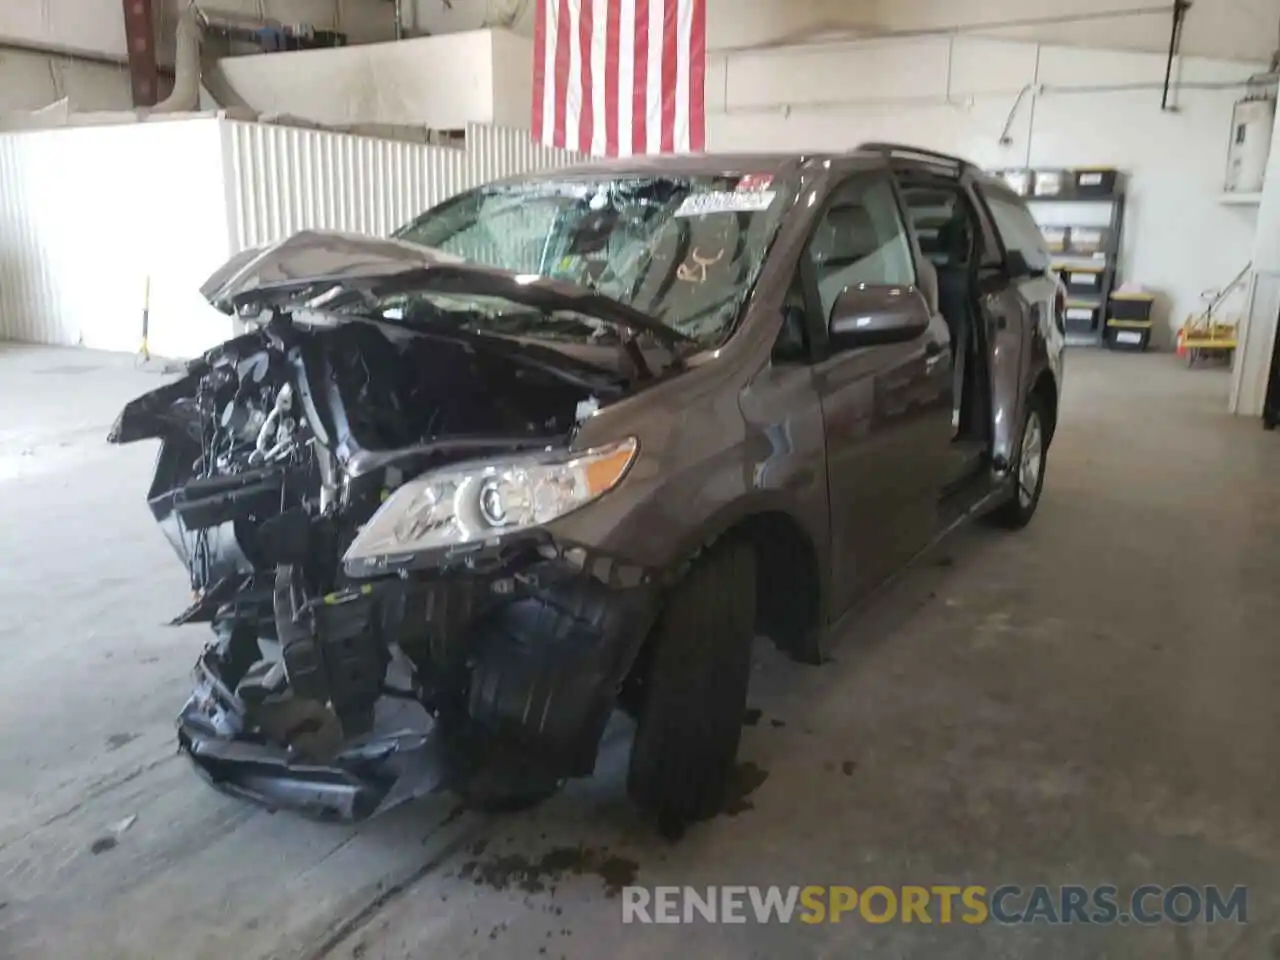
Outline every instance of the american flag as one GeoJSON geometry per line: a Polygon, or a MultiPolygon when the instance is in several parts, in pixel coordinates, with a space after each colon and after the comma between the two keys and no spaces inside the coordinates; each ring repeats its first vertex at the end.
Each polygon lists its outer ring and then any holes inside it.
{"type": "Polygon", "coordinates": [[[706,0],[538,0],[535,25],[533,127],[535,139],[547,145],[603,156],[702,151],[705,143],[706,0]]]}

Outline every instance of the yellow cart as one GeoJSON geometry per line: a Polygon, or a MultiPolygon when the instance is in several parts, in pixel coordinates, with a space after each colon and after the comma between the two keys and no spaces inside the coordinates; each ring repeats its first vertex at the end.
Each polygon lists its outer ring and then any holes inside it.
{"type": "Polygon", "coordinates": [[[1190,316],[1178,333],[1178,354],[1186,358],[1188,367],[1193,367],[1201,358],[1214,357],[1229,361],[1238,345],[1236,317],[1221,318],[1219,312],[1221,305],[1236,291],[1243,288],[1251,271],[1251,262],[1226,286],[1217,292],[1208,291],[1209,304],[1200,316],[1190,316]]]}
{"type": "MultiPolygon", "coordinates": [[[[1207,325],[1196,321],[1194,326],[1184,327],[1179,336],[1179,354],[1186,357],[1189,368],[1202,358],[1221,355],[1222,359],[1229,361],[1233,352],[1237,347],[1236,325],[1232,323],[1211,323],[1207,325]]],[[[1193,318],[1188,317],[1188,324],[1192,324],[1193,318]]]]}

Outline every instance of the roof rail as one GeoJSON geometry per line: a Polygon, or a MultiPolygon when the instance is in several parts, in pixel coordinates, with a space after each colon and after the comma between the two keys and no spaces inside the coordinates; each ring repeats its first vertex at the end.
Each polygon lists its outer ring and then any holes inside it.
{"type": "Polygon", "coordinates": [[[962,158],[948,154],[908,145],[883,142],[868,142],[858,145],[857,150],[881,153],[891,158],[914,159],[956,167],[957,172],[972,168],[973,164],[962,158]]]}

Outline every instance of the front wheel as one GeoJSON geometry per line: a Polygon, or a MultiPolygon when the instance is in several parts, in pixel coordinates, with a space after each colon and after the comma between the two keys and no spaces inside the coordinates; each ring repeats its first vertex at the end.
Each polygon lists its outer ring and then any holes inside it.
{"type": "Polygon", "coordinates": [[[672,591],[652,637],[628,775],[628,791],[640,806],[657,816],[662,830],[677,835],[684,824],[709,818],[721,810],[740,739],[747,694],[754,629],[756,563],[753,547],[743,540],[720,543],[698,560],[672,591]]]}
{"type": "Polygon", "coordinates": [[[1044,403],[1040,397],[1033,394],[1028,399],[1016,469],[1014,473],[1015,487],[1009,499],[994,513],[993,518],[1000,525],[1013,529],[1019,529],[1027,525],[1036,512],[1043,488],[1048,448],[1048,422],[1044,403]]]}

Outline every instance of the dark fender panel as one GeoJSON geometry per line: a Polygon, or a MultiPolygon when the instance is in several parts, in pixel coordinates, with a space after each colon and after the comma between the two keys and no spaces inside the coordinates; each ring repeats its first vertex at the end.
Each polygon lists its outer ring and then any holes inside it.
{"type": "MultiPolygon", "coordinates": [[[[590,575],[545,571],[508,602],[495,607],[475,625],[469,705],[469,717],[484,729],[521,745],[549,767],[570,775],[588,775],[594,767],[598,744],[615,703],[617,692],[656,616],[656,590],[646,582],[623,588],[590,575]]],[[[640,581],[641,570],[614,567],[615,576],[640,581]]]]}

